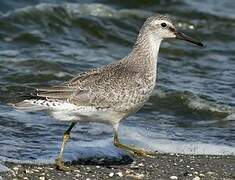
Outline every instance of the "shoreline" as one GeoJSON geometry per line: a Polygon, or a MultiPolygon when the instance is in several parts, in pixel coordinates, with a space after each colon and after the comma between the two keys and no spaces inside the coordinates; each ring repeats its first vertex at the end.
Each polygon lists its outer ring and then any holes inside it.
{"type": "Polygon", "coordinates": [[[55,180],[69,179],[90,180],[97,179],[95,180],[108,179],[178,179],[191,179],[195,180],[206,179],[218,179],[230,180],[235,179],[235,156],[231,155],[195,155],[173,154],[160,154],[153,158],[145,157],[134,157],[132,162],[127,161],[122,163],[119,165],[105,164],[105,162],[101,165],[84,165],[89,161],[83,162],[79,162],[65,163],[76,170],[66,172],[55,170],[53,164],[19,164],[11,162],[5,162],[4,165],[12,171],[4,172],[0,172],[0,179],[8,180],[12,179],[39,180],[55,180]]]}

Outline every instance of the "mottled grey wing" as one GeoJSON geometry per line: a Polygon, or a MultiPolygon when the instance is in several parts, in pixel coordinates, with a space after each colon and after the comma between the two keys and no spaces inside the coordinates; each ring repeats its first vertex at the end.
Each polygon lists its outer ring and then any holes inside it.
{"type": "Polygon", "coordinates": [[[78,75],[67,82],[61,85],[47,88],[41,88],[37,89],[37,96],[49,99],[52,99],[65,101],[73,103],[77,105],[90,105],[91,103],[91,98],[90,94],[91,88],[100,78],[102,78],[97,71],[91,70],[91,71],[84,73],[78,75]]]}
{"type": "Polygon", "coordinates": [[[47,88],[43,88],[37,89],[37,96],[39,97],[43,97],[49,99],[55,99],[67,101],[67,99],[69,99],[70,95],[71,97],[73,93],[77,91],[76,90],[75,88],[69,88],[69,87],[65,85],[60,85],[62,86],[56,86],[47,88]]]}
{"type": "Polygon", "coordinates": [[[127,68],[120,63],[118,64],[113,64],[106,66],[101,69],[97,69],[86,72],[72,79],[63,85],[50,88],[43,89],[39,89],[38,94],[39,97],[43,97],[49,99],[54,99],[66,101],[74,104],[79,106],[94,106],[102,108],[106,108],[111,107],[114,105],[123,104],[124,101],[129,101],[129,98],[138,94],[135,87],[139,84],[135,82],[140,78],[132,78],[137,77],[136,75],[141,73],[132,70],[132,68],[127,68]],[[130,94],[130,96],[126,95],[130,94]]]}

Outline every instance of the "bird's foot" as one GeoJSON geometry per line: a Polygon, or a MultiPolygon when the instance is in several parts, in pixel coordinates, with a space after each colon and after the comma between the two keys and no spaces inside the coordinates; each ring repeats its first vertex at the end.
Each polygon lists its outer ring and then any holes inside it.
{"type": "Polygon", "coordinates": [[[76,170],[74,168],[66,166],[65,165],[63,161],[63,160],[58,158],[58,159],[55,160],[55,167],[57,170],[64,171],[69,171],[76,170]]]}
{"type": "Polygon", "coordinates": [[[146,150],[136,148],[132,146],[128,145],[121,144],[120,142],[114,141],[114,145],[117,147],[127,151],[128,152],[129,152],[134,155],[139,156],[152,157],[157,155],[157,152],[146,151],[146,150]]]}
{"type": "Polygon", "coordinates": [[[134,155],[139,156],[149,157],[153,157],[157,155],[157,152],[148,151],[141,149],[132,148],[132,149],[128,151],[134,155]]]}

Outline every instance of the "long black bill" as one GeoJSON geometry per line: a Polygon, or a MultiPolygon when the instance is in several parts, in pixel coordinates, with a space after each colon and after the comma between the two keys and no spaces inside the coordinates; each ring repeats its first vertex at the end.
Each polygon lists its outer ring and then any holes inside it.
{"type": "Polygon", "coordinates": [[[176,39],[184,40],[192,43],[199,46],[203,46],[204,45],[200,42],[192,38],[187,35],[183,34],[185,33],[175,31],[176,39]]]}

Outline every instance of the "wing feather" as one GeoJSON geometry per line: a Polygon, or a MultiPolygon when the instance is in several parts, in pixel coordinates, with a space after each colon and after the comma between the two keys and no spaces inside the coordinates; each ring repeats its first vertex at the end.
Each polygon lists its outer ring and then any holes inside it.
{"type": "Polygon", "coordinates": [[[70,92],[76,90],[76,88],[72,88],[66,85],[62,85],[60,86],[54,86],[47,88],[38,88],[37,91],[48,92],[64,92],[62,91],[70,92]]]}
{"type": "Polygon", "coordinates": [[[116,87],[123,89],[121,85],[119,85],[128,74],[131,77],[134,74],[132,73],[127,74],[121,72],[126,72],[124,67],[119,64],[111,64],[99,69],[93,69],[84,73],[82,73],[63,84],[58,86],[54,86],[49,88],[39,88],[37,91],[37,96],[41,98],[51,99],[58,100],[66,101],[72,103],[76,105],[89,106],[97,106],[101,107],[106,106],[104,107],[110,106],[106,104],[112,104],[110,97],[116,93],[116,87]]]}
{"type": "Polygon", "coordinates": [[[80,103],[85,103],[89,102],[89,95],[87,94],[90,85],[91,86],[97,79],[97,73],[94,73],[92,70],[91,73],[83,73],[73,78],[67,82],[61,85],[57,86],[50,87],[46,88],[38,88],[36,93],[37,97],[42,97],[48,99],[55,99],[65,101],[76,101],[77,104],[80,99],[80,103]]]}

